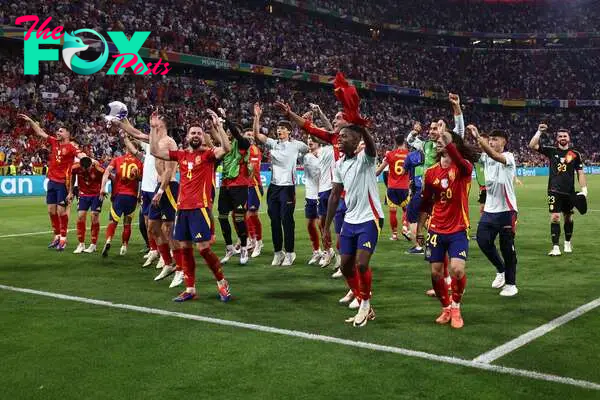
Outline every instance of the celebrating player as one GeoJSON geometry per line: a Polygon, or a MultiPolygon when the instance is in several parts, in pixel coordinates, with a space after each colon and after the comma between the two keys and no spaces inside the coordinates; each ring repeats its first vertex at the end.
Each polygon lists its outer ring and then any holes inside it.
{"type": "Polygon", "coordinates": [[[308,263],[309,266],[315,264],[320,261],[321,255],[318,222],[318,199],[320,174],[319,163],[319,152],[320,148],[319,144],[310,138],[308,138],[307,142],[310,152],[304,155],[303,159],[304,171],[305,193],[305,217],[307,221],[307,228],[312,246],[313,254],[308,263]]]}
{"type": "MultiPolygon", "coordinates": [[[[178,247],[183,250],[182,258],[186,289],[172,300],[180,302],[196,299],[195,274],[195,261],[193,247],[193,242],[217,281],[218,292],[221,301],[228,301],[230,297],[229,283],[224,276],[220,260],[211,248],[211,221],[210,212],[212,183],[216,160],[223,158],[231,148],[230,143],[219,119],[215,113],[209,110],[212,122],[218,131],[221,146],[210,149],[201,148],[205,134],[200,126],[191,126],[188,130],[186,139],[188,147],[184,150],[177,150],[174,145],[169,149],[159,146],[156,129],[152,129],[150,142],[152,154],[159,159],[178,162],[180,173],[180,188],[173,237],[177,242],[178,247]]],[[[160,116],[156,113],[151,116],[151,126],[157,127],[160,122],[160,116]]]]}
{"type": "MultiPolygon", "coordinates": [[[[253,249],[251,258],[256,258],[261,254],[263,246],[262,235],[262,223],[258,214],[263,194],[263,186],[260,172],[261,168],[262,153],[258,146],[256,146],[253,132],[248,130],[244,135],[251,143],[249,150],[250,157],[249,160],[249,168],[251,171],[251,182],[248,188],[248,210],[246,216],[249,239],[251,240],[248,247],[253,249]]],[[[259,123],[256,117],[254,119],[255,123],[259,123]]]]}
{"type": "Polygon", "coordinates": [[[69,193],[67,197],[67,203],[71,202],[74,196],[74,184],[77,179],[78,185],[78,195],[79,199],[78,204],[77,234],[79,243],[73,253],[75,254],[96,252],[97,247],[97,243],[100,227],[99,215],[102,209],[103,199],[100,195],[103,175],[105,171],[100,165],[99,162],[88,157],[82,157],[78,163],[73,164],[71,183],[69,193]],[[85,246],[86,226],[87,214],[91,210],[91,243],[86,250],[85,246]]]}
{"type": "Polygon", "coordinates": [[[391,166],[388,178],[387,193],[387,197],[390,215],[390,224],[392,231],[392,236],[390,239],[395,241],[398,240],[398,228],[397,209],[400,208],[404,211],[410,199],[409,192],[409,185],[410,181],[409,176],[406,172],[404,166],[406,158],[409,154],[403,134],[398,134],[395,139],[397,148],[386,153],[383,161],[379,166],[376,173],[377,177],[387,166],[391,166]]]}
{"type": "Polygon", "coordinates": [[[433,288],[442,305],[442,314],[435,320],[439,324],[451,323],[452,328],[462,328],[464,324],[460,309],[460,305],[466,282],[465,266],[469,247],[467,232],[470,224],[469,215],[468,195],[473,167],[471,163],[477,159],[475,152],[465,145],[461,137],[446,130],[441,120],[438,127],[440,134],[436,145],[439,162],[425,172],[421,207],[417,229],[417,239],[422,247],[425,243],[422,231],[429,218],[429,223],[426,244],[426,260],[430,262],[433,288]],[[452,293],[452,300],[450,300],[447,283],[444,277],[444,262],[447,253],[450,260],[450,270],[452,293]]]}
{"type": "Polygon", "coordinates": [[[341,233],[341,270],[354,296],[360,300],[360,304],[357,314],[347,320],[357,327],[365,326],[369,319],[375,319],[374,309],[370,305],[372,273],[369,263],[376,246],[383,219],[383,213],[379,197],[375,168],[376,146],[372,137],[364,127],[356,125],[351,125],[341,129],[340,136],[341,149],[344,154],[344,159],[340,161],[335,170],[333,181],[333,188],[329,201],[324,233],[329,236],[328,241],[331,241],[329,229],[334,218],[342,191],[345,190],[345,200],[347,208],[341,233]],[[365,149],[356,154],[357,148],[361,139],[365,141],[365,149]]]}
{"type": "MultiPolygon", "coordinates": [[[[122,245],[120,249],[120,256],[126,255],[128,247],[128,243],[131,236],[131,226],[133,214],[136,209],[139,191],[139,182],[141,179],[143,171],[143,164],[137,157],[140,151],[131,152],[128,145],[126,147],[126,154],[114,158],[106,169],[102,180],[100,198],[106,197],[106,186],[111,175],[114,170],[114,178],[112,182],[111,194],[112,204],[110,212],[110,222],[106,230],[106,241],[102,251],[102,256],[107,257],[110,249],[112,240],[119,222],[123,217],[122,245]]],[[[128,140],[125,136],[123,140],[128,140]]]]}
{"type": "Polygon", "coordinates": [[[588,191],[582,160],[579,152],[570,147],[570,132],[565,129],[559,129],[556,136],[557,146],[540,145],[540,138],[547,132],[547,124],[540,124],[538,130],[529,143],[529,147],[548,157],[550,174],[548,184],[548,204],[551,215],[551,236],[553,248],[547,255],[552,256],[561,256],[559,245],[560,235],[560,216],[562,212],[564,219],[564,231],[565,235],[564,248],[564,253],[572,253],[571,239],[573,234],[574,225],[573,218],[573,210],[574,204],[572,199],[575,194],[574,176],[576,172],[581,189],[581,194],[587,197],[588,191]]]}
{"type": "MultiPolygon", "coordinates": [[[[255,123],[254,133],[256,140],[266,145],[270,152],[272,163],[272,175],[267,194],[268,211],[271,222],[272,235],[274,250],[273,266],[291,266],[296,258],[294,250],[295,238],[295,223],[294,219],[295,203],[295,178],[296,160],[302,155],[308,152],[308,147],[305,143],[289,138],[292,131],[292,125],[289,121],[283,120],[278,123],[277,127],[278,141],[274,140],[259,132],[255,123]],[[283,246],[286,253],[281,252],[283,246]]],[[[262,111],[257,103],[255,109],[255,114],[260,118],[262,111]]]]}
{"type": "Polygon", "coordinates": [[[55,136],[48,135],[38,124],[25,114],[18,114],[18,118],[26,121],[33,130],[36,135],[45,140],[47,140],[51,147],[49,158],[47,175],[48,181],[46,200],[48,212],[55,237],[48,246],[49,249],[54,248],[58,251],[62,251],[66,248],[68,226],[67,197],[68,193],[67,182],[70,179],[71,169],[76,157],[82,158],[86,155],[80,152],[76,144],[70,141],[71,135],[71,131],[63,126],[56,131],[55,136]]]}
{"type": "Polygon", "coordinates": [[[496,268],[497,272],[496,277],[492,283],[492,288],[503,288],[499,295],[503,296],[513,296],[517,294],[516,279],[517,258],[514,243],[518,210],[514,188],[514,178],[516,174],[516,163],[512,153],[505,151],[505,147],[508,141],[508,136],[504,131],[496,130],[492,131],[487,138],[482,137],[474,125],[468,125],[467,130],[476,140],[485,153],[481,155],[480,160],[484,168],[485,181],[487,194],[484,208],[477,230],[477,241],[480,248],[487,258],[496,268]],[[502,254],[501,258],[494,243],[497,235],[499,235],[500,250],[502,254]]]}
{"type": "Polygon", "coordinates": [[[423,152],[418,150],[414,150],[407,155],[404,165],[405,170],[410,179],[410,199],[408,204],[406,207],[406,218],[409,225],[413,247],[405,252],[407,254],[424,254],[423,248],[417,243],[416,236],[416,231],[421,201],[423,174],[423,160],[424,162],[423,152]]]}

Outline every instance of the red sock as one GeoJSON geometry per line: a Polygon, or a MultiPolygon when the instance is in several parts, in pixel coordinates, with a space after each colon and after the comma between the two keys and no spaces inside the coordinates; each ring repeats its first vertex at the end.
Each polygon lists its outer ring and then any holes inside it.
{"type": "Polygon", "coordinates": [[[117,223],[113,221],[111,221],[108,225],[107,229],[106,230],[106,238],[107,240],[112,239],[115,233],[117,225],[117,223]]]}
{"type": "Polygon", "coordinates": [[[164,243],[159,245],[158,246],[158,250],[163,260],[166,265],[170,265],[174,262],[173,261],[170,251],[170,248],[168,243],[164,243]]]}
{"type": "Polygon", "coordinates": [[[448,269],[449,261],[447,253],[444,258],[443,267],[444,278],[447,278],[449,275],[449,271],[448,269]]]}
{"type": "Polygon", "coordinates": [[[313,251],[315,251],[319,250],[320,243],[319,238],[319,232],[316,225],[316,222],[313,218],[312,220],[308,220],[308,225],[307,227],[310,239],[310,240],[312,244],[313,251]]]}
{"type": "Polygon", "coordinates": [[[213,273],[217,281],[221,281],[224,277],[222,267],[219,259],[213,251],[209,248],[206,248],[200,251],[200,255],[204,258],[209,268],[213,273]]]}
{"type": "Polygon", "coordinates": [[[182,257],[183,263],[182,267],[184,272],[184,278],[186,287],[195,287],[195,270],[196,268],[194,254],[192,247],[182,249],[182,257]]]}
{"type": "Polygon", "coordinates": [[[462,298],[467,281],[466,274],[465,274],[459,279],[452,277],[451,283],[452,291],[452,300],[456,303],[460,303],[462,298]]]}
{"type": "Polygon", "coordinates": [[[346,281],[350,289],[353,293],[355,297],[359,299],[361,298],[360,289],[360,278],[358,272],[356,268],[355,267],[352,271],[352,275],[348,276],[345,276],[346,281]]]}
{"type": "Polygon", "coordinates": [[[369,266],[364,273],[359,271],[360,283],[360,295],[361,299],[365,300],[369,300],[371,296],[372,280],[372,271],[369,266]]]}
{"type": "Polygon", "coordinates": [[[77,235],[79,243],[83,243],[85,242],[86,230],[86,218],[82,218],[77,220],[77,235]]]}
{"type": "Polygon", "coordinates": [[[450,297],[448,293],[448,287],[443,277],[436,277],[432,274],[432,282],[433,288],[435,292],[443,307],[448,307],[450,304],[450,297]]]}
{"type": "Polygon", "coordinates": [[[123,245],[127,245],[131,236],[131,224],[125,224],[123,228],[122,237],[122,243],[123,245]]]}
{"type": "Polygon", "coordinates": [[[49,214],[51,222],[51,225],[53,229],[55,235],[59,235],[60,233],[60,220],[58,214],[49,214]]]}
{"type": "Polygon", "coordinates": [[[402,209],[402,224],[404,227],[408,227],[409,223],[408,225],[407,216],[406,207],[402,209]]]}
{"type": "Polygon", "coordinates": [[[253,215],[250,217],[252,220],[252,224],[254,229],[255,235],[256,240],[262,240],[262,226],[259,215],[253,215]]]}
{"type": "Polygon", "coordinates": [[[68,222],[69,216],[68,214],[64,214],[59,216],[60,222],[60,233],[61,237],[65,237],[67,236],[68,222]]]}
{"type": "Polygon", "coordinates": [[[393,234],[397,234],[398,223],[397,216],[397,209],[395,208],[391,208],[391,206],[389,210],[390,216],[390,223],[391,229],[393,234]]]}
{"type": "Polygon", "coordinates": [[[92,222],[91,229],[91,243],[93,244],[97,244],[100,228],[100,223],[98,222],[92,222]]]}
{"type": "Polygon", "coordinates": [[[158,246],[155,239],[154,239],[153,235],[150,234],[149,237],[149,243],[150,249],[155,251],[158,250],[158,246]]]}
{"type": "Polygon", "coordinates": [[[252,219],[247,213],[245,217],[245,221],[247,228],[248,238],[254,238],[255,236],[254,227],[252,221],[252,219]]]}
{"type": "Polygon", "coordinates": [[[176,270],[178,271],[182,271],[183,269],[183,249],[174,249],[173,252],[173,257],[175,260],[176,266],[176,270]]]}

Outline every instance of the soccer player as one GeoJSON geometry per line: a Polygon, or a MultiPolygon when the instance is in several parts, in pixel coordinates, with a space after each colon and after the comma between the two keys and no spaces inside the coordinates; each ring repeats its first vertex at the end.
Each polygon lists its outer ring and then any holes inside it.
{"type": "Polygon", "coordinates": [[[548,184],[548,204],[551,215],[551,236],[553,248],[547,255],[552,256],[561,256],[559,245],[560,235],[560,214],[563,213],[565,240],[563,249],[565,253],[572,253],[571,239],[573,234],[573,209],[574,205],[572,199],[575,194],[574,175],[577,175],[582,194],[587,197],[588,191],[582,160],[579,152],[570,147],[570,132],[566,129],[559,129],[556,136],[557,146],[540,145],[540,138],[547,132],[547,124],[540,124],[538,130],[529,143],[529,147],[548,157],[550,174],[548,184]]]}
{"type": "Polygon", "coordinates": [[[502,288],[501,296],[510,297],[517,294],[516,278],[517,258],[514,242],[518,209],[514,187],[514,180],[516,173],[516,163],[512,153],[505,151],[505,147],[508,141],[508,136],[503,130],[493,130],[486,139],[480,134],[474,125],[468,125],[467,130],[476,140],[485,153],[481,155],[480,160],[484,168],[486,191],[487,195],[483,212],[480,219],[477,231],[477,243],[490,262],[495,266],[497,273],[492,283],[492,288],[502,288]],[[502,256],[501,258],[494,243],[498,235],[502,256]]]}
{"type": "MultiPolygon", "coordinates": [[[[483,215],[487,197],[487,190],[485,174],[485,164],[483,158],[475,163],[475,174],[477,183],[479,187],[479,191],[478,202],[480,206],[480,215],[483,215]]],[[[489,143],[489,135],[482,133],[476,138],[478,142],[480,137],[481,140],[486,142],[486,144],[489,143]]]]}
{"type": "Polygon", "coordinates": [[[356,298],[361,299],[357,314],[345,321],[356,327],[364,326],[376,317],[370,303],[371,293],[372,272],[369,263],[376,246],[383,219],[383,212],[379,197],[377,179],[375,172],[376,146],[372,137],[364,127],[356,125],[349,125],[340,130],[340,144],[344,157],[338,164],[334,173],[332,194],[329,199],[328,209],[324,231],[331,241],[329,229],[336,213],[342,190],[345,190],[346,213],[341,231],[341,270],[348,285],[356,298]],[[357,148],[362,138],[365,144],[365,150],[356,153],[357,148]]]}
{"type": "Polygon", "coordinates": [[[48,171],[47,176],[48,180],[46,200],[47,208],[54,234],[54,238],[47,247],[50,249],[55,249],[62,252],[65,248],[67,243],[68,219],[69,215],[67,211],[68,180],[70,179],[71,169],[76,157],[81,158],[85,157],[84,153],[80,152],[76,144],[70,141],[71,135],[71,131],[63,126],[56,131],[55,136],[48,135],[39,125],[39,124],[26,115],[18,113],[18,117],[28,123],[36,135],[47,141],[51,146],[48,165],[48,171]]]}
{"type": "Polygon", "coordinates": [[[100,196],[102,179],[105,171],[100,165],[99,162],[88,157],[82,157],[78,163],[74,163],[71,172],[72,175],[70,189],[67,198],[67,202],[70,203],[74,196],[74,184],[77,179],[78,185],[78,195],[79,199],[78,206],[77,234],[79,243],[73,254],[79,254],[83,252],[88,253],[94,253],[97,248],[97,243],[100,227],[99,215],[102,208],[103,200],[100,196]],[[87,214],[91,210],[91,243],[86,250],[85,246],[86,226],[87,214]]]}
{"type": "Polygon", "coordinates": [[[392,231],[392,236],[389,240],[398,241],[398,229],[397,208],[404,210],[410,199],[409,190],[410,177],[406,172],[404,166],[406,158],[409,152],[405,143],[405,139],[402,134],[398,134],[395,139],[397,148],[391,151],[386,152],[384,159],[378,168],[376,174],[380,175],[387,166],[391,166],[389,174],[387,189],[387,195],[390,217],[390,223],[392,231]]]}
{"type": "Polygon", "coordinates": [[[434,291],[442,305],[442,312],[436,320],[437,324],[446,324],[450,322],[453,328],[462,328],[464,324],[459,308],[467,281],[465,267],[469,245],[467,233],[470,224],[469,215],[468,195],[473,167],[471,163],[477,159],[476,151],[465,145],[460,136],[446,131],[443,121],[439,121],[439,136],[436,147],[439,161],[425,172],[422,200],[417,230],[417,239],[422,247],[425,243],[422,231],[429,218],[425,256],[431,267],[431,274],[434,291]],[[444,274],[444,260],[448,254],[450,261],[450,270],[452,294],[451,300],[444,274]]]}
{"type": "MultiPolygon", "coordinates": [[[[180,188],[173,237],[177,242],[178,247],[183,250],[183,266],[186,289],[172,300],[176,302],[182,302],[196,299],[195,274],[196,267],[193,248],[194,244],[216,279],[220,299],[226,303],[230,298],[229,282],[225,279],[219,257],[211,250],[211,219],[210,214],[212,182],[216,161],[223,158],[231,148],[230,143],[218,117],[215,112],[208,110],[213,124],[216,128],[219,136],[220,147],[202,148],[204,133],[201,127],[192,125],[188,130],[186,139],[187,145],[186,150],[178,150],[174,145],[169,149],[159,146],[156,137],[156,130],[151,130],[151,152],[155,157],[167,161],[178,161],[180,176],[180,188]]],[[[156,113],[151,116],[151,126],[158,126],[160,117],[156,113]]]]}
{"type": "Polygon", "coordinates": [[[231,149],[223,158],[223,169],[218,201],[219,222],[226,246],[226,254],[221,260],[222,264],[226,264],[235,253],[232,237],[232,230],[229,221],[229,214],[232,213],[236,231],[240,241],[240,264],[245,265],[248,261],[247,235],[246,216],[248,197],[248,188],[252,181],[249,169],[249,149],[251,145],[250,141],[242,135],[240,127],[225,118],[225,128],[232,134],[231,149]]]}
{"type": "Polygon", "coordinates": [[[423,153],[418,150],[413,150],[408,155],[405,161],[404,167],[406,172],[410,178],[410,199],[406,209],[406,218],[410,228],[411,238],[413,242],[413,247],[405,252],[407,254],[424,254],[423,248],[419,246],[416,240],[416,231],[421,201],[423,174],[423,164],[424,160],[423,153]]]}
{"type": "Polygon", "coordinates": [[[251,259],[260,256],[263,247],[262,234],[262,224],[259,215],[259,211],[262,197],[264,193],[260,171],[261,169],[262,153],[258,146],[256,146],[252,130],[245,133],[245,137],[252,143],[249,149],[250,158],[249,159],[249,167],[251,171],[251,183],[248,188],[248,199],[247,224],[250,241],[249,248],[253,248],[251,259]]]}
{"type": "Polygon", "coordinates": [[[304,171],[305,193],[305,217],[307,221],[307,228],[312,246],[313,253],[307,265],[313,265],[319,262],[322,255],[320,245],[318,216],[319,188],[320,173],[319,162],[319,155],[320,145],[309,137],[307,142],[310,152],[304,155],[303,159],[304,171]]]}
{"type": "MultiPolygon", "coordinates": [[[[295,223],[294,219],[295,205],[295,179],[296,160],[302,155],[308,152],[308,147],[305,143],[289,138],[292,131],[292,124],[286,120],[281,120],[277,126],[278,141],[272,139],[254,129],[255,139],[266,145],[270,152],[272,164],[272,177],[267,193],[268,213],[271,220],[272,236],[274,248],[274,256],[271,266],[290,266],[294,263],[296,256],[294,251],[295,237],[295,223]],[[285,253],[281,250],[285,247],[285,253]]],[[[257,103],[254,110],[259,119],[263,111],[257,103]]]]}
{"type": "Polygon", "coordinates": [[[131,228],[132,218],[137,205],[139,190],[139,185],[143,172],[143,164],[136,156],[140,153],[136,150],[133,154],[126,146],[126,154],[113,158],[104,173],[101,186],[100,198],[106,197],[106,185],[112,173],[114,172],[114,178],[112,182],[111,194],[112,204],[110,212],[110,222],[106,230],[106,241],[102,251],[102,257],[107,257],[110,249],[112,240],[119,222],[123,217],[122,245],[120,251],[121,256],[126,255],[129,240],[131,236],[131,228]]]}

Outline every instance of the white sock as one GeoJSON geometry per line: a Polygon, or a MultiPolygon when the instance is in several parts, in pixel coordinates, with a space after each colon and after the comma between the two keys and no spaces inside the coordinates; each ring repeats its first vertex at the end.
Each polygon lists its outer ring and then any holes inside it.
{"type": "Polygon", "coordinates": [[[460,308],[460,303],[457,303],[453,300],[452,299],[451,308],[460,308]]]}

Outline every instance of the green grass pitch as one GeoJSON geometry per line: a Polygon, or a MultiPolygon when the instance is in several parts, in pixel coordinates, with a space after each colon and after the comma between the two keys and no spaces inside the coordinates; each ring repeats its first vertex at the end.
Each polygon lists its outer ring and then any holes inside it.
{"type": "MultiPolygon", "coordinates": [[[[545,178],[526,178],[517,191],[520,212],[516,245],[518,256],[518,297],[502,299],[490,285],[495,271],[472,241],[467,265],[468,283],[463,305],[464,329],[457,331],[433,323],[439,311],[439,302],[423,295],[430,285],[429,270],[422,257],[403,254],[410,247],[406,241],[391,242],[387,220],[373,259],[373,302],[378,318],[359,330],[342,322],[354,313],[336,302],[346,291],[343,281],[330,279],[331,270],[305,265],[311,252],[303,215],[303,189],[298,187],[296,221],[296,266],[288,269],[271,267],[272,250],[267,214],[262,214],[265,239],[264,254],[243,267],[234,263],[224,266],[234,299],[225,305],[217,300],[214,279],[198,257],[198,301],[175,305],[171,300],[181,289],[168,289],[169,280],[153,282],[156,269],[141,269],[141,238],[135,226],[129,254],[119,258],[117,244],[107,260],[97,255],[73,255],[75,232],[69,232],[69,250],[61,254],[45,249],[51,234],[9,237],[5,236],[50,230],[43,198],[0,199],[0,284],[281,328],[450,356],[469,360],[599,297],[600,251],[600,207],[595,206],[600,196],[600,178],[589,176],[590,210],[586,216],[575,216],[574,253],[557,258],[545,256],[550,247],[545,178]]],[[[472,399],[599,399],[599,391],[370,350],[200,322],[0,290],[0,385],[3,399],[165,399],[169,398],[336,399],[360,398],[415,399],[467,398],[472,399]]],[[[600,383],[599,355],[600,309],[596,309],[495,361],[495,364],[600,383]]],[[[478,219],[477,193],[472,193],[471,217],[474,227],[478,219]]],[[[224,251],[221,240],[213,247],[219,255],[224,251]]],[[[107,223],[106,203],[101,225],[107,223]]],[[[75,227],[73,213],[69,226],[75,227]]]]}

